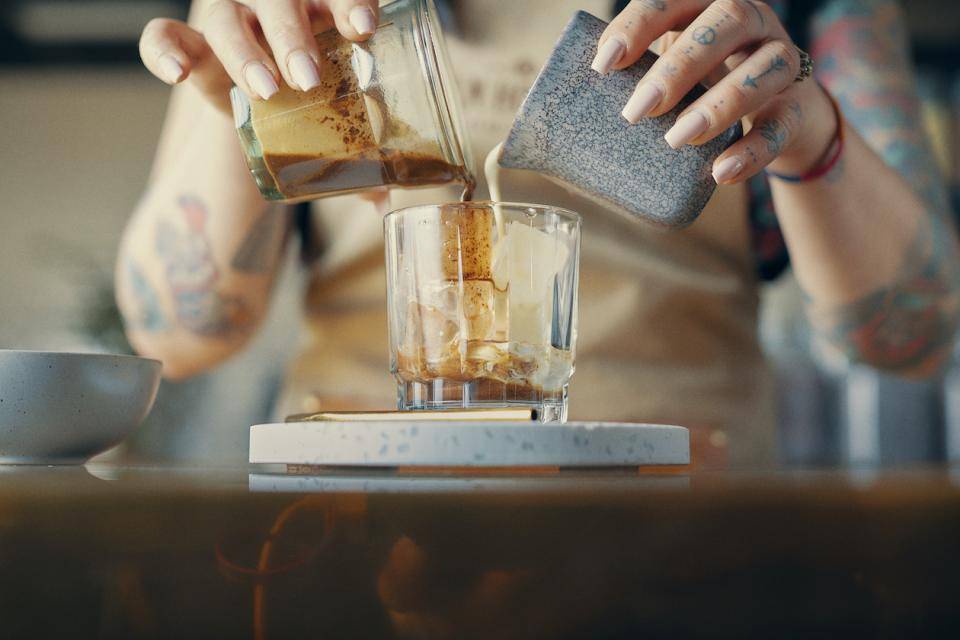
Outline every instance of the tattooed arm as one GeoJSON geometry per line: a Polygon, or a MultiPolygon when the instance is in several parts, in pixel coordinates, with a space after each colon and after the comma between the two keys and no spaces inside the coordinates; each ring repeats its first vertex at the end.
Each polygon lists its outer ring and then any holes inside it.
{"type": "Polygon", "coordinates": [[[268,209],[250,176],[241,154],[226,96],[234,82],[225,71],[224,63],[211,52],[211,43],[197,31],[204,15],[209,22],[215,17],[212,0],[194,0],[189,24],[158,20],[150,23],[141,42],[141,52],[147,65],[165,79],[175,84],[148,188],[124,231],[116,271],[117,297],[131,343],[142,354],[162,359],[166,376],[178,379],[206,370],[241,348],[264,316],[288,234],[288,214],[280,209],[268,209]],[[176,79],[170,67],[177,67],[176,79]]]}
{"type": "MultiPolygon", "coordinates": [[[[907,374],[930,373],[948,354],[957,320],[958,266],[957,241],[937,175],[921,133],[902,17],[896,0],[826,0],[816,22],[813,54],[824,82],[841,100],[848,122],[843,162],[828,176],[805,183],[771,179],[774,203],[797,279],[810,297],[810,313],[821,332],[857,360],[907,374]]],[[[814,81],[794,82],[804,62],[771,4],[757,0],[632,0],[609,25],[599,40],[592,68],[602,75],[631,65],[656,39],[666,35],[659,58],[640,80],[621,114],[630,123],[665,114],[700,80],[713,85],[682,112],[664,138],[672,148],[703,144],[742,119],[748,132],[715,160],[712,174],[719,184],[736,184],[768,167],[778,174],[803,175],[825,160],[840,124],[828,95],[814,81]]]]}
{"type": "MultiPolygon", "coordinates": [[[[822,83],[839,99],[847,123],[847,144],[842,161],[825,179],[800,185],[771,180],[775,204],[798,280],[809,297],[809,313],[820,334],[855,360],[907,375],[924,375],[933,372],[948,357],[958,322],[958,299],[960,268],[955,232],[945,190],[922,132],[902,13],[894,0],[830,0],[815,18],[812,51],[822,83]]],[[[833,122],[827,102],[818,109],[802,115],[811,136],[821,136],[816,123],[833,122]]],[[[806,160],[788,161],[776,170],[796,174],[810,167],[806,160]]]]}
{"type": "MultiPolygon", "coordinates": [[[[290,224],[287,211],[266,205],[250,180],[229,120],[200,106],[197,130],[170,149],[179,157],[178,162],[158,160],[152,182],[125,230],[119,253],[116,274],[118,304],[123,315],[129,339],[139,353],[163,360],[165,376],[178,379],[204,371],[236,352],[253,335],[268,306],[271,290],[286,246],[290,224]]],[[[170,116],[173,120],[179,115],[175,104],[170,116]]]]}

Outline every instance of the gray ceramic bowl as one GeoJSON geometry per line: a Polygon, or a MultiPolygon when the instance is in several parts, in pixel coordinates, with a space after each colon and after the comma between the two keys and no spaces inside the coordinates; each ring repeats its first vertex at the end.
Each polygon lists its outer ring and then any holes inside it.
{"type": "Polygon", "coordinates": [[[79,464],[117,444],[144,419],[152,407],[160,381],[161,365],[159,361],[133,356],[0,350],[0,464],[79,464]]]}

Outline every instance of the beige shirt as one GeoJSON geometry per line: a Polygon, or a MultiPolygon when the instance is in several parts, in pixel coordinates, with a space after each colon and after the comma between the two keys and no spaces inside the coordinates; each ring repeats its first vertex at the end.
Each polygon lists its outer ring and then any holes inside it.
{"type": "MultiPolygon", "coordinates": [[[[719,188],[698,221],[685,231],[665,232],[637,222],[565,190],[535,173],[507,171],[503,177],[502,195],[508,200],[558,205],[579,212],[583,218],[578,341],[575,372],[570,387],[570,419],[626,420],[673,423],[699,428],[698,435],[732,461],[754,463],[770,459],[773,452],[773,393],[757,340],[758,287],[750,248],[745,187],[719,188]]],[[[389,373],[381,217],[369,203],[352,196],[316,202],[314,222],[323,256],[314,266],[306,303],[306,334],[300,354],[291,367],[279,412],[394,407],[397,388],[389,373]]],[[[508,132],[517,109],[565,24],[578,8],[607,18],[609,0],[554,0],[549,3],[524,3],[506,0],[460,2],[463,37],[447,39],[474,156],[479,162],[508,132]]],[[[393,207],[456,199],[456,188],[392,192],[393,207]]],[[[477,197],[487,196],[482,181],[477,197]]]]}

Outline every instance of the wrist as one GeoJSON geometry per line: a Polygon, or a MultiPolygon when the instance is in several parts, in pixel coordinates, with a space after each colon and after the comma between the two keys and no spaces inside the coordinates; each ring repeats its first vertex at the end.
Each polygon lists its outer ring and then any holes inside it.
{"type": "Polygon", "coordinates": [[[803,175],[814,169],[822,162],[836,140],[840,124],[830,99],[817,82],[809,82],[804,92],[806,94],[801,104],[802,113],[800,125],[800,130],[793,140],[767,168],[772,172],[789,175],[803,175]]]}

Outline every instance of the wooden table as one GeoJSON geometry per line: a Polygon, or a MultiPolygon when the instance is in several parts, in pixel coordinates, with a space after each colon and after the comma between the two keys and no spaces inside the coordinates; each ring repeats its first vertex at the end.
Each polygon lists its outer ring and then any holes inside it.
{"type": "Polygon", "coordinates": [[[960,470],[936,469],[896,472],[792,472],[653,475],[619,472],[464,477],[331,472],[299,477],[266,473],[262,470],[97,467],[0,467],[0,637],[193,638],[544,638],[933,636],[960,637],[960,470]]]}

